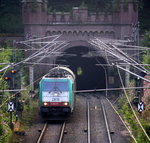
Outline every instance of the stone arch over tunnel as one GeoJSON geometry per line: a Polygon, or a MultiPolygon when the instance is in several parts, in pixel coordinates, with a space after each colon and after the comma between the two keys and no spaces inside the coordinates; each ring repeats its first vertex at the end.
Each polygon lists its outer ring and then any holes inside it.
{"type": "Polygon", "coordinates": [[[75,73],[76,77],[76,81],[77,89],[80,90],[81,90],[100,89],[105,89],[106,87],[106,79],[107,73],[106,75],[107,69],[101,66],[99,66],[95,65],[99,63],[104,64],[106,64],[105,58],[97,56],[92,56],[91,53],[96,53],[96,50],[85,46],[75,46],[67,49],[66,49],[62,52],[66,53],[62,56],[57,57],[55,63],[57,64],[61,64],[68,65],[71,70],[75,73]]]}

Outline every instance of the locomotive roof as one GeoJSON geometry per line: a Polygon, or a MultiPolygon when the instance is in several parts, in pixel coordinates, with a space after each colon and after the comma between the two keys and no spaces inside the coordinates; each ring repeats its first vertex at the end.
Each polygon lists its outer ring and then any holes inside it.
{"type": "Polygon", "coordinates": [[[66,77],[70,75],[70,77],[71,75],[74,81],[75,79],[75,75],[74,74],[69,68],[65,67],[56,67],[52,68],[49,72],[49,74],[44,77],[66,77]]]}

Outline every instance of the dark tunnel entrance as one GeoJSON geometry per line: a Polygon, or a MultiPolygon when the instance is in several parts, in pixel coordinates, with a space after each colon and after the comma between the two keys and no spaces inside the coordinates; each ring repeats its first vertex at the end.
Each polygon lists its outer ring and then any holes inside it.
{"type": "Polygon", "coordinates": [[[99,63],[102,64],[106,64],[106,62],[104,58],[95,56],[91,56],[90,53],[93,52],[91,53],[97,52],[93,50],[93,49],[81,46],[77,46],[79,47],[73,47],[66,50],[64,52],[66,55],[59,57],[56,60],[56,64],[61,64],[68,65],[71,70],[75,73],[76,77],[76,81],[77,89],[80,90],[100,89],[106,88],[106,78],[105,74],[107,70],[108,69],[104,69],[104,67],[95,65],[99,63]]]}

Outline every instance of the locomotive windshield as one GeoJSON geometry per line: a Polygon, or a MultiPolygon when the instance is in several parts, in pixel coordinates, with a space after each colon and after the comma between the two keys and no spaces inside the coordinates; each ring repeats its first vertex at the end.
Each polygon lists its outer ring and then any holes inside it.
{"type": "Polygon", "coordinates": [[[60,91],[60,92],[64,91],[68,91],[69,89],[68,82],[47,82],[46,80],[43,84],[43,91],[60,91]]]}

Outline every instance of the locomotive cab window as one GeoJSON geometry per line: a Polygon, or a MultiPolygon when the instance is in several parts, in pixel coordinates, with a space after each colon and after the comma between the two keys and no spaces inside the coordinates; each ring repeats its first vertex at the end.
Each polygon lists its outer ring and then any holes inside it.
{"type": "Polygon", "coordinates": [[[64,91],[68,91],[69,90],[69,86],[68,82],[44,82],[43,85],[43,91],[50,91],[48,92],[53,91],[57,90],[55,91],[62,91],[60,92],[64,91]]]}

